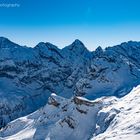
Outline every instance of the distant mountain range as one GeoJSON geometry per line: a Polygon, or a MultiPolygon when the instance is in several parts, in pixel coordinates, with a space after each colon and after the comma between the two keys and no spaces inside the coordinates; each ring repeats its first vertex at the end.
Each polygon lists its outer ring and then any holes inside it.
{"type": "MultiPolygon", "coordinates": [[[[72,44],[61,49],[50,43],[41,42],[33,48],[31,48],[24,46],[20,46],[3,37],[0,37],[0,127],[2,128],[0,132],[0,139],[15,140],[29,139],[42,140],[48,139],[55,140],[64,140],[71,139],[75,140],[102,139],[107,136],[112,140],[113,136],[119,138],[116,136],[121,134],[116,131],[124,129],[124,134],[126,134],[125,128],[118,126],[112,123],[124,125],[114,121],[122,121],[128,111],[126,105],[130,105],[130,115],[135,107],[132,105],[139,102],[137,91],[139,94],[139,87],[131,92],[133,93],[128,94],[132,89],[140,84],[140,42],[129,41],[116,46],[104,48],[99,47],[94,51],[89,51],[79,39],[75,40],[72,44]],[[119,114],[123,118],[120,120],[119,114]],[[107,97],[109,96],[117,96],[115,97],[107,97]],[[28,115],[26,118],[22,116],[28,115]],[[104,133],[98,136],[96,136],[101,133],[104,133]],[[132,101],[131,103],[131,97],[133,97],[132,101]],[[27,115],[33,112],[33,114],[27,115]],[[16,119],[20,117],[24,118],[16,119]],[[114,120],[115,117],[118,120],[114,120]],[[10,122],[15,119],[17,120],[10,122]]],[[[134,132],[139,133],[139,125],[134,132]]],[[[134,125],[132,121],[130,125],[134,125]]]]}

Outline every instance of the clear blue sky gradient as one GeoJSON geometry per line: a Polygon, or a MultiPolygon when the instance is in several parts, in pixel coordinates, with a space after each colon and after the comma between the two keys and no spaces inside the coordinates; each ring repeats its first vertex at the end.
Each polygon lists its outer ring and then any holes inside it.
{"type": "Polygon", "coordinates": [[[78,39],[84,42],[88,49],[93,50],[99,46],[105,47],[114,45],[126,41],[133,40],[140,41],[140,0],[37,0],[0,0],[0,3],[19,3],[21,7],[17,8],[4,8],[0,7],[0,36],[4,36],[22,45],[27,45],[32,47],[41,41],[54,43],[61,48],[65,46],[70,44],[73,40],[78,39]]]}

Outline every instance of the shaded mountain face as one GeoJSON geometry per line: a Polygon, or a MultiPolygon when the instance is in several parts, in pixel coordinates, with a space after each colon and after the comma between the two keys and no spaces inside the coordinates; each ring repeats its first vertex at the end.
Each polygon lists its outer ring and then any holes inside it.
{"type": "Polygon", "coordinates": [[[107,48],[103,51],[99,46],[99,49],[98,47],[94,53],[93,51],[93,58],[91,62],[91,65],[89,66],[88,73],[80,78],[80,80],[76,83],[75,94],[79,96],[79,95],[84,96],[90,99],[96,99],[97,97],[114,95],[118,97],[121,97],[128,93],[130,90],[140,82],[140,74],[139,76],[140,70],[139,60],[140,54],[140,43],[138,42],[129,42],[127,43],[123,43],[120,45],[112,47],[107,48]]]}
{"type": "Polygon", "coordinates": [[[88,51],[82,42],[78,40],[76,40],[70,45],[62,49],[60,49],[54,45],[49,43],[44,43],[42,42],[33,48],[31,48],[24,46],[20,46],[12,42],[5,38],[1,37],[0,40],[0,99],[0,127],[5,126],[8,122],[21,116],[26,115],[36,110],[42,106],[45,105],[51,93],[56,93],[56,94],[66,98],[70,98],[74,95],[83,96],[89,99],[96,99],[97,97],[114,95],[119,97],[123,96],[129,92],[132,88],[140,83],[140,65],[139,61],[140,53],[140,42],[132,42],[124,43],[120,45],[112,47],[107,48],[103,51],[101,47],[99,47],[93,52],[88,51]]]}
{"type": "Polygon", "coordinates": [[[29,115],[15,120],[11,122],[5,127],[0,131],[0,139],[5,140],[21,140],[25,139],[32,140],[44,140],[48,139],[53,140],[95,140],[129,140],[136,139],[136,140],[140,139],[140,130],[139,132],[140,122],[139,118],[140,112],[140,86],[136,87],[129,94],[124,97],[120,98],[112,97],[105,97],[99,98],[95,100],[88,100],[82,97],[75,96],[70,99],[66,99],[55,94],[52,94],[49,98],[48,103],[44,107],[29,115]]]}

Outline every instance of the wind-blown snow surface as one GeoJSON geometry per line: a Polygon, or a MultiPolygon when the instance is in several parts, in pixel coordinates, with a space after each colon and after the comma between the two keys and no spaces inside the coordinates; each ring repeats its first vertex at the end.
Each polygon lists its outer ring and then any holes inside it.
{"type": "Polygon", "coordinates": [[[54,94],[52,94],[48,101],[48,104],[44,107],[35,112],[30,115],[18,119],[10,123],[4,128],[0,132],[0,136],[2,140],[21,140],[25,139],[32,140],[86,140],[90,139],[93,140],[129,140],[127,139],[134,140],[140,140],[140,118],[139,120],[140,112],[140,85],[138,87],[132,90],[131,93],[120,99],[118,99],[115,97],[104,97],[91,101],[81,97],[74,97],[71,99],[66,99],[58,96],[54,94]]]}
{"type": "Polygon", "coordinates": [[[76,40],[70,45],[62,49],[60,49],[56,46],[49,43],[45,43],[41,42],[33,48],[31,48],[24,46],[20,46],[12,42],[5,38],[0,37],[0,128],[6,125],[10,121],[22,116],[26,115],[38,109],[46,104],[49,97],[51,93],[57,93],[57,95],[67,98],[71,98],[73,95],[82,96],[92,100],[104,96],[110,96],[114,95],[118,97],[121,97],[128,93],[132,88],[140,83],[140,42],[132,42],[132,41],[118,45],[113,47],[109,47],[104,50],[100,47],[99,47],[93,52],[88,51],[82,42],[78,40],[76,40]]]}
{"type": "Polygon", "coordinates": [[[140,138],[140,86],[137,86],[139,87],[133,89],[131,92],[131,93],[120,99],[116,102],[110,106],[109,106],[106,108],[105,106],[100,112],[103,116],[108,112],[112,112],[113,114],[113,109],[117,110],[118,113],[116,114],[114,119],[111,122],[109,126],[105,132],[101,134],[100,134],[94,138],[94,136],[92,140],[139,140],[140,138]]]}

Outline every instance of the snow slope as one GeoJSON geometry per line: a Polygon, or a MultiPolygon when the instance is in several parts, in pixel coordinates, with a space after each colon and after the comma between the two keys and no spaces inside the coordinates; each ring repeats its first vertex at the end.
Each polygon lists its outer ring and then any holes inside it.
{"type": "Polygon", "coordinates": [[[8,124],[5,128],[1,130],[0,135],[2,138],[10,140],[31,139],[37,140],[50,139],[64,140],[69,139],[75,139],[79,140],[84,139],[82,140],[87,139],[89,138],[92,131],[95,127],[95,121],[94,123],[98,111],[100,110],[101,104],[100,102],[89,101],[85,99],[79,97],[75,97],[71,99],[65,99],[54,94],[52,94],[48,101],[48,104],[43,108],[26,117],[21,118],[14,121],[8,124]],[[90,123],[92,119],[93,123],[90,123]]]}
{"type": "Polygon", "coordinates": [[[127,95],[119,99],[115,97],[104,97],[91,101],[81,97],[74,97],[70,99],[66,99],[62,97],[52,94],[48,101],[47,105],[35,112],[25,117],[20,118],[10,123],[0,131],[0,140],[21,140],[25,139],[32,140],[72,140],[70,139],[77,140],[89,140],[87,139],[96,140],[116,140],[120,139],[125,140],[131,139],[132,140],[138,140],[140,137],[140,118],[139,120],[140,112],[140,86],[136,87],[127,95]]]}
{"type": "Polygon", "coordinates": [[[129,94],[124,97],[120,99],[114,104],[106,108],[104,108],[98,113],[103,114],[103,113],[105,114],[109,111],[111,112],[112,109],[115,109],[119,111],[119,112],[111,122],[109,126],[105,132],[94,137],[93,138],[92,140],[139,140],[140,138],[140,86],[139,86],[135,88],[129,93],[129,94]]]}

